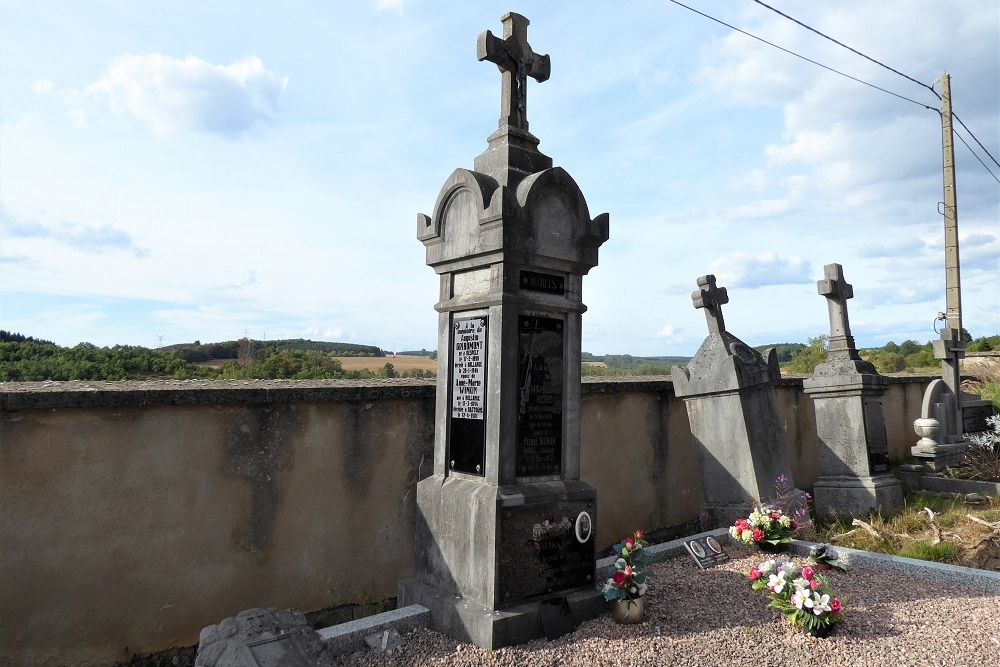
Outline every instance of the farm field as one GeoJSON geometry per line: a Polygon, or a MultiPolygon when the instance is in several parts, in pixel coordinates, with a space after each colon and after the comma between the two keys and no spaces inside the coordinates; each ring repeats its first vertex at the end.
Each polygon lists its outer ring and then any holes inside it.
{"type": "Polygon", "coordinates": [[[334,357],[341,362],[343,370],[357,370],[368,369],[372,371],[377,371],[384,367],[386,363],[391,363],[397,372],[403,372],[408,370],[417,369],[433,371],[437,371],[437,361],[427,357],[400,355],[381,357],[334,357]]]}

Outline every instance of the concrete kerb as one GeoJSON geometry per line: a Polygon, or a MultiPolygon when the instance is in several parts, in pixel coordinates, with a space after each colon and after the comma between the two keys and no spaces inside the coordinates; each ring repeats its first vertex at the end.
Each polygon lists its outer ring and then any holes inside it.
{"type": "Polygon", "coordinates": [[[327,643],[334,655],[341,655],[362,650],[367,646],[365,639],[368,636],[394,629],[401,635],[418,628],[430,628],[431,614],[429,609],[420,605],[410,605],[405,607],[322,629],[317,632],[327,643]]]}

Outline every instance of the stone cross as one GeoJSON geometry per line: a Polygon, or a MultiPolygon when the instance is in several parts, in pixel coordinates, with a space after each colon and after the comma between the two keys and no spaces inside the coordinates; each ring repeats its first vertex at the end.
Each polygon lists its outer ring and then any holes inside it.
{"type": "Polygon", "coordinates": [[[479,61],[487,60],[496,64],[503,75],[502,84],[500,127],[509,126],[528,132],[528,126],[526,115],[526,78],[530,76],[540,82],[546,81],[550,74],[550,59],[548,55],[539,55],[533,52],[527,41],[527,28],[529,21],[524,16],[511,12],[501,18],[503,25],[503,39],[496,37],[488,30],[480,35],[477,42],[477,56],[479,61]]]}
{"type": "Polygon", "coordinates": [[[696,309],[704,309],[710,334],[718,334],[726,331],[721,306],[729,302],[726,288],[717,288],[715,275],[710,274],[698,278],[697,283],[700,289],[693,292],[691,296],[696,309]]]}
{"type": "Polygon", "coordinates": [[[817,281],[818,293],[827,298],[830,323],[830,329],[829,352],[831,357],[848,356],[855,350],[853,338],[850,331],[848,315],[847,300],[853,298],[853,288],[851,284],[847,283],[840,264],[835,263],[824,265],[824,280],[817,281]]]}

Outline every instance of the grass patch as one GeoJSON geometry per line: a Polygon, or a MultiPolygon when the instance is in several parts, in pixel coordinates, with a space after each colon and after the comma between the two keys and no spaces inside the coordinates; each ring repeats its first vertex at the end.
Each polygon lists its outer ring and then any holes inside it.
{"type": "Polygon", "coordinates": [[[815,540],[839,546],[943,563],[1000,571],[1000,535],[989,526],[969,518],[969,514],[995,527],[1000,523],[1000,498],[988,497],[979,505],[966,504],[963,498],[945,497],[920,493],[906,495],[903,505],[887,515],[874,514],[858,518],[871,528],[875,535],[860,525],[855,525],[852,517],[818,518],[815,522],[815,540]],[[925,508],[930,509],[934,514],[933,523],[925,508]]]}

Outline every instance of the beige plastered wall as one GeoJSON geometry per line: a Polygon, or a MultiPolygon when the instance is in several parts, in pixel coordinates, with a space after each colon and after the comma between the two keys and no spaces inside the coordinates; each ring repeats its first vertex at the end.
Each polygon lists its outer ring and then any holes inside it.
{"type": "MultiPolygon", "coordinates": [[[[402,388],[381,384],[370,391],[302,388],[267,392],[231,390],[200,396],[190,393],[108,390],[97,396],[73,387],[62,390],[0,387],[0,667],[28,665],[111,665],[126,649],[147,652],[195,644],[201,629],[245,609],[261,606],[296,607],[304,611],[393,597],[398,580],[412,575],[415,483],[432,471],[434,383],[411,381],[402,388]]],[[[699,472],[683,402],[675,397],[668,380],[638,380],[630,382],[585,381],[581,409],[581,477],[598,491],[598,547],[605,547],[638,528],[652,531],[695,521],[703,498],[699,472]]],[[[781,383],[777,395],[796,484],[809,490],[818,475],[813,406],[797,381],[781,383]]],[[[917,415],[925,380],[893,383],[884,401],[891,457],[902,460],[915,437],[907,427],[917,415]]]]}

